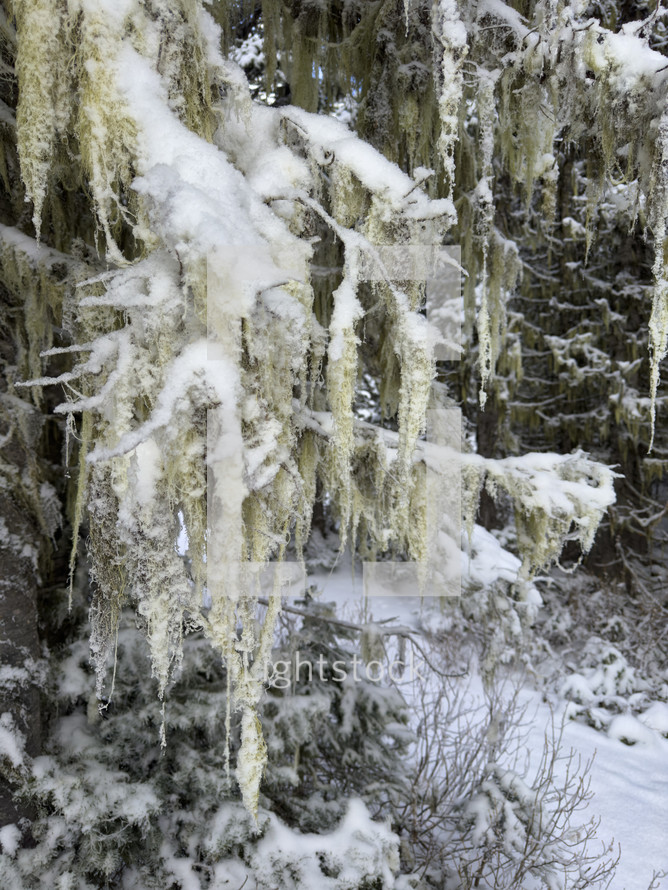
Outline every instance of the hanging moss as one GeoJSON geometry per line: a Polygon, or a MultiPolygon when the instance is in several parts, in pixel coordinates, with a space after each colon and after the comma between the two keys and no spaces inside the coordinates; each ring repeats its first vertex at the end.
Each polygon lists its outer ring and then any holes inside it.
{"type": "MultiPolygon", "coordinates": [[[[93,217],[101,234],[89,273],[62,314],[80,351],[74,368],[56,379],[67,388],[63,414],[82,413],[79,485],[73,519],[78,527],[87,507],[94,592],[92,645],[101,693],[123,603],[131,599],[149,644],[159,696],[164,696],[180,660],[182,635],[199,626],[228,666],[228,706],[241,710],[242,737],[237,772],[245,804],[255,813],[266,755],[256,714],[281,593],[274,589],[266,619],[259,627],[251,564],[282,560],[293,535],[300,552],[308,537],[318,486],[325,487],[344,547],[347,540],[371,558],[387,550],[426,564],[436,533],[457,539],[458,529],[429,528],[430,479],[422,436],[436,368],[423,312],[424,284],[383,267],[381,250],[399,245],[438,247],[460,237],[466,273],[466,336],[477,326],[480,402],[507,403],[523,368],[517,327],[506,311],[523,263],[495,206],[499,188],[520,184],[525,214],[532,208],[537,188],[548,232],[559,202],[559,144],[580,138],[577,120],[594,121],[588,242],[607,179],[629,142],[627,176],[637,176],[655,241],[655,297],[650,331],[653,405],[668,328],[665,264],[665,134],[656,120],[664,89],[658,84],[646,96],[620,79],[613,38],[598,27],[576,28],[571,11],[548,4],[527,5],[528,26],[504,4],[370,2],[345,4],[337,17],[322,2],[263,3],[267,88],[272,84],[279,52],[296,103],[307,109],[326,109],[349,93],[359,102],[359,131],[416,178],[412,179],[327,117],[252,105],[241,76],[220,58],[214,26],[196,0],[111,5],[44,0],[16,3],[19,93],[16,139],[37,235],[47,218],[55,240],[73,250],[69,230],[79,202],[89,209],[81,230],[89,240],[93,217]],[[380,379],[382,436],[361,421],[355,407],[360,378],[367,373],[380,379]],[[172,546],[182,528],[189,540],[186,560],[172,546]],[[157,150],[148,109],[157,115],[164,144],[157,150]],[[57,189],[77,192],[60,214],[57,189]],[[125,64],[138,74],[131,84],[121,76],[125,64]],[[636,110],[623,111],[630,92],[636,110]]],[[[463,512],[470,537],[481,487],[507,492],[515,506],[524,580],[557,557],[573,530],[586,551],[611,496],[611,476],[582,457],[552,457],[548,468],[532,455],[523,463],[470,461],[463,471],[463,512]],[[558,493],[541,498],[541,471],[558,493]]],[[[46,309],[56,318],[64,299],[58,284],[42,274],[46,263],[3,246],[3,265],[14,288],[26,293],[27,374],[45,386],[39,352],[51,346],[46,309]]],[[[577,360],[590,346],[582,331],[574,333],[566,347],[548,347],[562,390],[584,379],[577,360]]]]}
{"type": "Polygon", "coordinates": [[[61,102],[63,98],[62,85],[67,78],[70,43],[62,0],[16,0],[13,5],[16,22],[17,51],[16,66],[20,97],[17,110],[17,145],[26,195],[33,204],[33,223],[39,240],[44,205],[56,139],[63,134],[68,115],[61,102]]]}

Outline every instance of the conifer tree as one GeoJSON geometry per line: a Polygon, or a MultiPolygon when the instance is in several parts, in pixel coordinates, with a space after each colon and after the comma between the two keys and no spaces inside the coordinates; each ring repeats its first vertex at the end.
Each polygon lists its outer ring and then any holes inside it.
{"type": "MultiPolygon", "coordinates": [[[[514,597],[526,601],[534,572],[558,559],[566,540],[590,550],[600,520],[614,500],[613,471],[574,445],[614,462],[625,447],[660,450],[660,365],[668,343],[666,250],[666,94],[668,74],[657,16],[622,24],[581,3],[426,0],[275,0],[203,3],[194,0],[6,0],[0,24],[2,58],[0,274],[3,290],[2,479],[9,573],[2,590],[2,616],[24,615],[20,629],[6,631],[8,703],[2,698],[3,762],[7,776],[2,818],[14,825],[17,802],[30,822],[32,800],[67,810],[47,765],[40,774],[37,689],[50,671],[39,645],[75,647],[76,612],[86,603],[98,701],[111,695],[110,663],[122,670],[123,609],[132,607],[148,648],[158,714],[164,715],[188,645],[203,638],[224,674],[227,741],[245,810],[257,817],[268,756],[259,717],[280,603],[280,589],[274,590],[260,622],[249,567],[304,556],[316,507],[323,503],[342,545],[369,557],[429,558],[429,474],[442,472],[452,453],[425,439],[426,413],[440,382],[479,426],[478,444],[461,455],[464,521],[471,536],[481,490],[504,492],[513,509],[522,568],[514,597]],[[636,218],[648,236],[643,268],[630,296],[647,331],[648,364],[642,373],[615,354],[620,376],[601,386],[630,431],[600,450],[594,436],[530,438],[534,388],[547,344],[563,390],[584,354],[605,375],[604,348],[569,320],[576,309],[554,297],[574,273],[568,243],[552,253],[551,243],[566,234],[581,240],[593,262],[636,218]],[[439,248],[460,243],[464,276],[464,354],[454,366],[435,361],[423,280],[401,280],[384,265],[385,247],[439,248]],[[247,78],[228,54],[252,36],[265,80],[253,101],[247,78]],[[515,308],[546,277],[544,301],[556,301],[559,323],[515,308]],[[521,383],[524,349],[536,370],[521,383]],[[369,386],[372,421],[364,411],[361,382],[369,386]],[[512,433],[512,412],[522,415],[522,432],[512,433]],[[332,115],[344,107],[355,131],[332,115]],[[613,203],[610,181],[627,182],[613,203]],[[222,541],[222,568],[211,555],[222,541]],[[187,537],[185,558],[175,545],[187,537]]],[[[131,811],[117,828],[130,849],[158,812],[156,793],[132,776],[137,807],[117,797],[94,815],[98,825],[127,804],[131,811]]],[[[113,886],[145,865],[108,844],[89,837],[87,886],[113,886]]],[[[392,841],[379,829],[371,845],[389,875],[392,841]]],[[[71,887],[77,864],[68,861],[43,874],[71,887]]],[[[84,765],[70,787],[94,795],[94,777],[84,765]]],[[[169,747],[169,717],[149,720],[169,747]]],[[[621,308],[607,301],[601,309],[615,326],[621,308]]]]}

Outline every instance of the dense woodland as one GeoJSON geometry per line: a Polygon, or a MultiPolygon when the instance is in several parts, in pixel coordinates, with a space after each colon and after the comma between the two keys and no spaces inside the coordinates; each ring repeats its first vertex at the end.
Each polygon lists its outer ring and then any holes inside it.
{"type": "Polygon", "coordinates": [[[619,714],[638,720],[668,701],[666,559],[668,475],[665,357],[668,346],[668,40],[666,10],[652,2],[417,0],[2,0],[0,27],[0,884],[13,890],[263,888],[340,890],[605,887],[613,880],[614,852],[594,853],[595,827],[576,814],[587,793],[576,775],[560,785],[551,766],[559,753],[556,736],[537,778],[508,765],[522,717],[508,686],[524,682],[569,703],[569,716],[607,733],[619,714]],[[258,599],[248,566],[290,561],[320,573],[358,558],[442,567],[454,552],[463,565],[461,596],[431,602],[418,630],[339,617],[314,586],[283,611],[278,587],[258,599]],[[424,279],[395,277],[383,264],[384,248],[461,249],[461,341],[448,360],[437,359],[424,279]],[[422,656],[430,679],[406,692],[399,683],[333,683],[330,675],[286,689],[266,681],[269,664],[299,651],[313,660],[422,656]],[[427,411],[461,411],[461,523],[446,522],[453,451],[428,437],[427,411]],[[462,693],[463,676],[480,678],[484,705],[473,710],[462,693]]]}

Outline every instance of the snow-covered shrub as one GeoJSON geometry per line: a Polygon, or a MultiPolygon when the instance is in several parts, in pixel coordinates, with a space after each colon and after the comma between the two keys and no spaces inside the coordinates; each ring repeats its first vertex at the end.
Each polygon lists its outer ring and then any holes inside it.
{"type": "Polygon", "coordinates": [[[575,761],[573,751],[568,758],[565,781],[555,775],[555,764],[563,759],[557,738],[546,744],[539,772],[533,782],[504,766],[490,764],[481,783],[462,809],[463,853],[457,865],[461,888],[483,887],[498,890],[510,887],[532,887],[559,890],[608,887],[614,876],[615,859],[605,857],[612,852],[612,844],[600,852],[592,852],[591,844],[596,838],[597,823],[593,819],[583,825],[574,825],[577,812],[585,806],[589,797],[586,779],[587,768],[575,761]]]}
{"type": "Polygon", "coordinates": [[[331,826],[343,816],[347,800],[353,795],[363,799],[374,816],[390,817],[394,805],[405,794],[408,770],[407,760],[413,736],[409,723],[410,711],[399,691],[388,683],[383,667],[387,658],[381,642],[378,664],[371,673],[378,681],[368,679],[364,653],[363,626],[354,630],[337,624],[331,605],[306,601],[303,611],[306,617],[297,621],[288,613],[282,618],[281,647],[273,650],[268,692],[261,706],[261,718],[267,740],[269,761],[262,793],[270,799],[272,811],[289,823],[309,832],[331,826]]]}
{"type": "Polygon", "coordinates": [[[234,773],[241,741],[239,717],[232,717],[230,742],[226,739],[226,712],[231,699],[223,662],[201,634],[186,637],[182,666],[163,707],[144,668],[150,653],[129,612],[122,618],[117,641],[113,691],[99,710],[87,642],[75,639],[54,661],[58,678],[52,725],[45,753],[34,759],[27,757],[9,720],[0,720],[0,756],[10,760],[21,794],[37,812],[30,825],[17,825],[0,838],[0,883],[15,890],[68,887],[140,890],[239,886],[243,881],[259,890],[308,890],[315,886],[337,890],[368,890],[406,886],[395,879],[399,870],[398,840],[386,822],[372,820],[390,816],[389,803],[405,792],[405,756],[410,740],[405,703],[396,690],[364,679],[341,683],[332,680],[332,659],[349,665],[357,647],[321,617],[335,617],[306,604],[303,626],[284,638],[293,650],[275,649],[271,659],[280,675],[282,662],[296,653],[315,668],[310,683],[305,670],[286,688],[274,681],[259,709],[270,758],[260,796],[257,822],[237,799],[234,773]],[[317,663],[322,654],[328,667],[321,682],[317,663]],[[21,836],[33,838],[28,850],[19,848],[21,836]],[[165,749],[160,745],[163,721],[169,742],[165,749]]]}
{"type": "MultiPolygon", "coordinates": [[[[645,630],[660,612],[661,604],[643,597],[629,598],[624,585],[611,581],[603,582],[585,571],[569,576],[557,571],[541,588],[544,604],[534,630],[535,661],[546,687],[568,700],[568,715],[599,730],[607,730],[618,716],[638,717],[643,723],[653,707],[660,709],[668,698],[668,689],[665,659],[659,639],[652,640],[652,629],[645,630]]],[[[639,725],[636,734],[644,732],[639,725]]]]}
{"type": "MultiPolygon", "coordinates": [[[[532,716],[521,703],[521,680],[499,670],[484,686],[476,676],[467,677],[448,650],[450,640],[436,636],[425,642],[428,664],[425,678],[405,686],[404,692],[414,711],[416,741],[412,753],[408,792],[394,807],[393,820],[401,840],[401,853],[407,868],[421,872],[426,886],[447,890],[480,887],[497,890],[523,890],[607,887],[614,873],[615,861],[610,847],[597,840],[597,819],[584,820],[580,813],[590,801],[588,774],[591,764],[583,764],[573,751],[564,752],[561,731],[554,726],[546,735],[539,762],[531,761],[526,745],[527,731],[532,716]]],[[[472,656],[464,645],[462,654],[472,656]]]]}
{"type": "Polygon", "coordinates": [[[493,535],[476,524],[469,540],[465,539],[462,593],[460,600],[447,604],[458,632],[463,638],[477,640],[477,655],[482,676],[487,681],[491,681],[497,668],[502,664],[530,665],[532,628],[542,602],[539,592],[533,583],[521,583],[518,578],[522,562],[514,555],[493,535]]]}
{"type": "Polygon", "coordinates": [[[573,717],[580,717],[596,728],[606,728],[615,715],[625,713],[631,709],[640,710],[646,703],[650,685],[630,664],[617,647],[597,637],[591,637],[585,647],[577,672],[572,673],[562,682],[561,694],[570,701],[569,714],[573,717]]]}

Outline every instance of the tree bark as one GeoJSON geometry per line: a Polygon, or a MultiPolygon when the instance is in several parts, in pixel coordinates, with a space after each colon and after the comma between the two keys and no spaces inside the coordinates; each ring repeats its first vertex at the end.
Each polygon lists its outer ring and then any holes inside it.
{"type": "MultiPolygon", "coordinates": [[[[41,653],[38,631],[38,569],[43,533],[26,499],[21,496],[22,485],[29,473],[30,455],[26,453],[25,442],[21,442],[16,423],[17,412],[25,413],[27,421],[25,426],[37,431],[41,424],[38,412],[30,403],[21,401],[8,391],[7,377],[16,364],[16,344],[4,325],[0,337],[0,354],[2,365],[0,386],[0,715],[9,714],[14,727],[24,736],[26,753],[32,757],[40,752],[42,737],[42,718],[36,672],[41,653]]],[[[30,814],[12,801],[13,785],[0,759],[0,827],[30,814]]],[[[5,298],[5,317],[11,313],[5,298]]]]}

